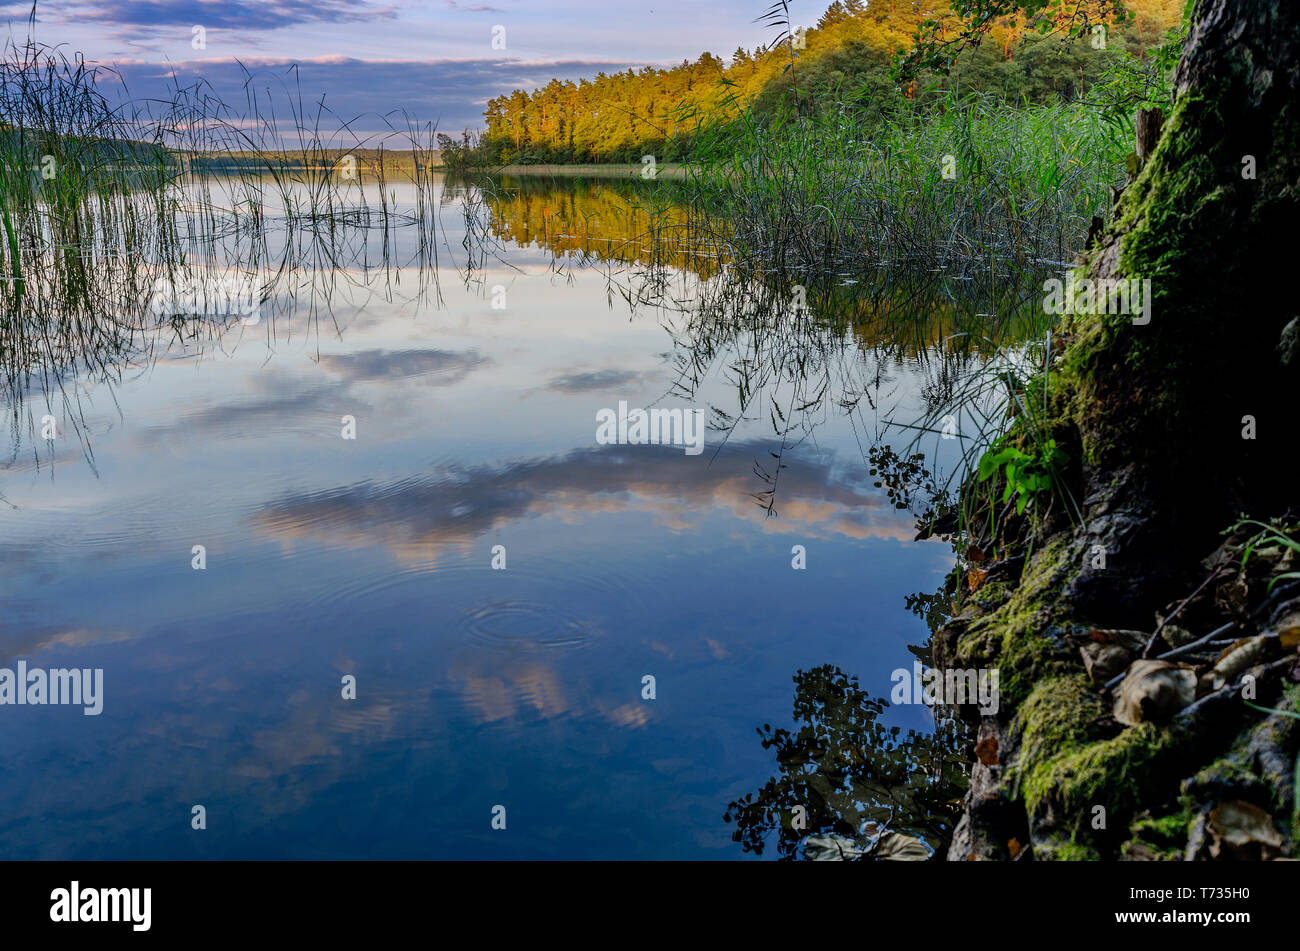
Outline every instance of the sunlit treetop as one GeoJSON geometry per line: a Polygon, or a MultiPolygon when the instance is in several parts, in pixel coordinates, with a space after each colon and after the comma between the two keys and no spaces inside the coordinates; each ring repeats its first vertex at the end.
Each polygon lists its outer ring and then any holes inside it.
{"type": "Polygon", "coordinates": [[[918,23],[912,46],[899,52],[894,69],[899,79],[910,79],[925,69],[946,75],[962,50],[974,48],[996,27],[1070,37],[1086,36],[1096,27],[1102,28],[1134,17],[1131,1],[1119,0],[951,0],[949,12],[923,19],[918,23]]]}

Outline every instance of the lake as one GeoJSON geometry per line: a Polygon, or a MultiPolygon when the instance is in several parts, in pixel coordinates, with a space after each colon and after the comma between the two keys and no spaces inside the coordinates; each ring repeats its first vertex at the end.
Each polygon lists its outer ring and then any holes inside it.
{"type": "MultiPolygon", "coordinates": [[[[954,561],[947,542],[916,539],[916,520],[871,473],[870,449],[885,440],[901,453],[914,433],[889,426],[918,419],[955,373],[935,329],[892,338],[899,311],[912,330],[960,307],[946,291],[883,309],[870,293],[853,319],[786,324],[746,309],[762,299],[707,247],[645,241],[647,223],[681,220],[668,199],[643,206],[636,183],[502,181],[483,188],[440,180],[424,213],[413,189],[392,187],[388,208],[435,220],[326,236],[283,230],[258,273],[274,275],[274,293],[240,320],[165,321],[98,368],[56,357],[7,393],[8,450],[0,459],[0,668],[103,670],[102,711],[35,703],[0,707],[0,851],[17,859],[730,859],[746,857],[723,814],[783,770],[758,731],[799,728],[792,711],[799,672],[836,667],[874,697],[889,697],[892,671],[912,668],[931,631],[905,599],[937,590],[954,561]],[[706,420],[698,453],[670,433],[659,443],[597,438],[599,413],[624,405],[706,420]]],[[[881,726],[932,733],[932,710],[918,703],[879,710],[881,726]]],[[[951,468],[957,450],[926,440],[929,465],[951,468]]],[[[249,239],[234,229],[214,245],[217,256],[249,239]]]]}

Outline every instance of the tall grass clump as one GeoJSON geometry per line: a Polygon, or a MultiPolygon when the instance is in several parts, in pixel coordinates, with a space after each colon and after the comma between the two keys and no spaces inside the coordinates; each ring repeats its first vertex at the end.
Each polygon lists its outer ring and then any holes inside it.
{"type": "Polygon", "coordinates": [[[175,169],[165,149],[132,136],[132,128],[102,90],[113,80],[112,73],[31,41],[20,43],[10,40],[0,61],[0,300],[0,367],[10,382],[18,386],[33,364],[65,366],[75,353],[95,367],[127,347],[121,301],[140,297],[144,291],[135,262],[167,257],[155,222],[164,209],[162,191],[175,169]]]}
{"type": "Polygon", "coordinates": [[[249,74],[241,109],[221,100],[203,83],[172,89],[169,97],[134,101],[113,71],[32,39],[33,20],[26,40],[9,38],[0,57],[0,370],[14,415],[34,377],[48,395],[77,372],[117,373],[163,330],[187,340],[203,329],[216,336],[231,324],[228,312],[166,311],[167,301],[177,297],[158,290],[247,278],[255,283],[261,308],[290,307],[298,299],[329,302],[340,281],[392,280],[399,228],[409,255],[401,262],[418,270],[417,292],[436,284],[437,245],[433,126],[394,116],[378,116],[382,131],[368,136],[351,132],[359,117],[344,120],[306,101],[291,82],[274,95],[249,74]],[[398,208],[395,186],[403,173],[403,206],[398,208]]]}
{"type": "Polygon", "coordinates": [[[1062,264],[1081,246],[1092,216],[1102,214],[1110,199],[1109,187],[1123,181],[1123,160],[1130,147],[1122,131],[1085,105],[1068,103],[1018,108],[994,97],[953,94],[936,107],[913,107],[904,102],[881,118],[868,119],[848,102],[840,109],[805,115],[795,105],[766,119],[749,112],[734,121],[714,125],[699,134],[691,197],[698,210],[724,232],[732,258],[762,270],[784,272],[858,271],[882,266],[950,269],[960,274],[1062,264]]]}
{"type": "MultiPolygon", "coordinates": [[[[847,315],[856,331],[870,325],[872,338],[893,340],[937,370],[920,417],[909,421],[886,412],[880,438],[904,434],[908,459],[934,437],[933,460],[946,456],[937,440],[957,434],[956,454],[935,481],[936,498],[952,499],[954,487],[973,472],[983,491],[965,496],[955,515],[957,533],[979,549],[990,543],[1005,519],[1079,518],[1067,481],[1072,461],[1047,428],[1041,386],[1050,370],[1050,318],[1041,309],[1041,281],[1065,269],[1084,244],[1093,217],[1106,215],[1114,186],[1122,184],[1132,130],[1080,102],[1016,108],[1000,98],[951,94],[936,107],[913,107],[908,101],[869,119],[843,97],[839,108],[811,114],[798,103],[768,119],[751,112],[705,129],[697,139],[697,160],[686,188],[694,232],[711,231],[724,259],[786,301],[796,283],[825,298],[824,315],[847,315]],[[880,314],[846,306],[836,287],[853,286],[880,314]]],[[[858,404],[853,392],[838,398],[845,408],[858,404]]],[[[802,387],[792,394],[797,407],[808,392],[802,387]]],[[[937,520],[950,502],[930,511],[937,520]]]]}
{"type": "Polygon", "coordinates": [[[343,118],[303,99],[293,70],[285,70],[278,89],[247,73],[246,101],[235,106],[218,98],[202,81],[158,98],[133,99],[115,71],[34,39],[34,14],[25,40],[10,37],[0,55],[0,399],[16,451],[26,431],[36,454],[36,397],[79,432],[78,384],[90,379],[112,383],[130,367],[147,365],[158,352],[237,334],[277,339],[276,318],[299,313],[315,327],[338,306],[379,293],[392,297],[403,268],[415,276],[401,281],[403,298],[423,302],[437,295],[440,204],[434,174],[436,128],[400,114],[343,118]],[[353,132],[373,120],[374,133],[353,132]]]}

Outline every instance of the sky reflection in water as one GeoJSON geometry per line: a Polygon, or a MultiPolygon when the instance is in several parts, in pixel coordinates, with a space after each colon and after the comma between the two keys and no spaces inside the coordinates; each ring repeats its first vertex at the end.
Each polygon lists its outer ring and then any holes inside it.
{"type": "MultiPolygon", "coordinates": [[[[722,815],[729,800],[760,786],[774,770],[754,728],[788,720],[795,670],[835,663],[879,696],[929,632],[904,606],[904,595],[936,588],[951,559],[947,544],[915,542],[912,516],[895,511],[867,473],[860,426],[835,410],[785,460],[774,519],[755,503],[755,466],[777,447],[767,419],[743,422],[722,449],[711,431],[700,457],[669,446],[600,446],[594,441],[597,409],[661,401],[676,377],[664,312],[629,312],[601,269],[570,263],[557,275],[547,246],[534,238],[509,247],[466,287],[451,267],[440,279],[441,303],[415,307],[382,293],[338,295],[329,321],[231,328],[216,345],[168,347],[116,385],[79,381],[82,434],[47,443],[20,432],[0,471],[0,493],[13,507],[0,514],[0,665],[104,667],[104,714],[89,718],[73,707],[0,708],[0,852],[11,858],[739,858],[722,815]],[[207,831],[190,830],[192,804],[207,807],[207,831]],[[791,570],[793,544],[807,546],[808,571],[791,570]],[[358,700],[340,698],[340,677],[357,676],[358,700]],[[508,807],[507,831],[489,828],[494,804],[508,807]],[[508,570],[490,570],[492,546],[506,545],[508,570]],[[657,700],[640,699],[642,675],[657,677],[657,700]],[[207,570],[190,569],[194,544],[207,546],[207,570]],[[341,416],[357,417],[356,441],[340,438],[341,416]],[[507,309],[491,308],[491,286],[507,287],[507,309]]],[[[907,363],[888,366],[891,406],[916,409],[924,373],[907,363]]],[[[690,403],[671,399],[656,405],[730,406],[734,388],[717,372],[690,403]]],[[[889,723],[923,728],[931,719],[923,706],[890,710],[889,723]]],[[[455,213],[446,214],[446,247],[459,245],[455,213]]],[[[23,413],[46,411],[33,392],[23,413]]]]}

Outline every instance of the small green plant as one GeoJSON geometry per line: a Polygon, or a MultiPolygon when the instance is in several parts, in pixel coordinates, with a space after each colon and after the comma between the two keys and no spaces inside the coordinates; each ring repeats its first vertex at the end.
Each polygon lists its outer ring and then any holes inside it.
{"type": "Polygon", "coordinates": [[[1006,502],[1016,494],[1016,514],[1023,514],[1028,506],[1044,493],[1050,492],[1068,460],[1067,454],[1057,446],[1055,439],[1050,437],[1040,442],[1031,441],[1028,451],[1005,440],[993,446],[979,461],[978,481],[985,482],[1001,470],[1006,482],[1001,501],[1006,502]]]}
{"type": "Polygon", "coordinates": [[[1043,342],[995,347],[993,356],[935,401],[919,425],[909,427],[923,434],[940,434],[960,440],[959,459],[939,489],[945,492],[955,485],[958,554],[970,550],[995,558],[1013,506],[1021,516],[1033,507],[1033,527],[1048,519],[1058,501],[1075,524],[1082,524],[1082,515],[1067,478],[1069,455],[1053,435],[1050,404],[1051,334],[1043,342]],[[1004,480],[1001,504],[993,476],[1000,472],[1004,480]],[[1035,503],[1044,498],[1048,504],[1041,508],[1035,503]]]}
{"type": "MultiPolygon", "coordinates": [[[[1256,526],[1261,529],[1245,545],[1240,563],[1244,569],[1251,556],[1257,553],[1266,554],[1276,553],[1282,549],[1288,549],[1300,554],[1300,542],[1292,537],[1300,528],[1283,526],[1246,519],[1237,523],[1231,530],[1235,532],[1247,526],[1256,526]]],[[[1300,579],[1300,571],[1290,571],[1277,574],[1270,580],[1266,590],[1269,594],[1280,581],[1300,579]]]]}

